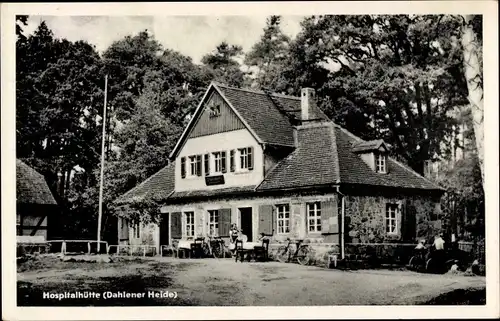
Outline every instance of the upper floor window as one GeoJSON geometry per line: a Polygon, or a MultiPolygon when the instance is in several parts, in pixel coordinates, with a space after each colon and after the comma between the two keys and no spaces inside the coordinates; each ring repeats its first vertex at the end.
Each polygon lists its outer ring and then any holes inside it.
{"type": "Polygon", "coordinates": [[[197,171],[196,156],[190,156],[189,159],[190,169],[190,173],[189,171],[190,176],[197,176],[197,171]]]}
{"type": "Polygon", "coordinates": [[[210,210],[208,211],[209,215],[209,235],[213,236],[217,236],[218,232],[219,224],[219,211],[217,210],[210,210]]]}
{"type": "Polygon", "coordinates": [[[281,204],[276,206],[277,224],[278,229],[277,233],[280,234],[285,234],[290,232],[290,211],[289,204],[281,204]]]}
{"type": "Polygon", "coordinates": [[[184,157],[181,158],[181,177],[184,178],[186,177],[186,171],[188,176],[201,176],[202,172],[202,159],[201,155],[193,155],[188,157],[187,168],[187,172],[186,169],[186,158],[184,157]]]}
{"type": "Polygon", "coordinates": [[[384,154],[377,153],[376,155],[375,153],[376,163],[376,171],[379,173],[386,173],[387,171],[387,156],[384,154]]]}
{"type": "Polygon", "coordinates": [[[308,231],[313,233],[316,232],[321,232],[321,203],[319,202],[316,202],[312,203],[307,203],[306,206],[307,213],[308,231]]]}
{"type": "Polygon", "coordinates": [[[397,219],[399,212],[399,208],[398,204],[387,204],[386,207],[386,218],[385,216],[386,222],[386,233],[389,234],[397,234],[397,219]]]}
{"type": "Polygon", "coordinates": [[[185,231],[184,235],[187,237],[194,237],[195,233],[194,214],[194,212],[184,212],[185,226],[185,231]]]}
{"type": "Polygon", "coordinates": [[[222,161],[221,152],[217,152],[213,153],[214,171],[215,173],[219,173],[222,172],[222,161]]]}
{"type": "Polygon", "coordinates": [[[238,149],[239,157],[239,169],[242,170],[249,170],[253,169],[253,148],[251,147],[246,147],[248,148],[244,148],[238,149]]]}

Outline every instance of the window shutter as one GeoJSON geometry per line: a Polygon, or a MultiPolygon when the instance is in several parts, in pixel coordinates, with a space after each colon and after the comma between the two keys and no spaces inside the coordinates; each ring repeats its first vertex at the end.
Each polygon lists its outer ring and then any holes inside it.
{"type": "Polygon", "coordinates": [[[183,157],[181,159],[181,178],[185,178],[186,176],[186,159],[187,158],[183,157]]]}
{"type": "Polygon", "coordinates": [[[204,157],[204,161],[205,169],[204,167],[205,172],[205,176],[208,176],[210,172],[209,158],[209,154],[205,154],[204,157]]]}
{"type": "Polygon", "coordinates": [[[197,176],[202,176],[202,159],[201,155],[196,155],[196,166],[197,176]]]}
{"type": "Polygon", "coordinates": [[[233,172],[235,171],[235,150],[231,150],[230,153],[230,171],[233,172]]]}
{"type": "Polygon", "coordinates": [[[273,230],[273,206],[271,205],[260,205],[259,208],[259,228],[258,226],[259,233],[272,234],[273,230]]]}
{"type": "Polygon", "coordinates": [[[173,212],[175,213],[171,213],[171,237],[174,238],[182,238],[182,213],[180,212],[173,212]]]}
{"type": "Polygon", "coordinates": [[[253,147],[250,147],[246,150],[248,150],[248,168],[249,170],[253,170],[254,163],[253,160],[254,160],[253,155],[254,154],[253,151],[253,147]]]}
{"type": "Polygon", "coordinates": [[[405,241],[411,242],[415,241],[416,237],[416,208],[411,203],[406,202],[401,205],[401,232],[402,240],[405,241]]]}
{"type": "Polygon", "coordinates": [[[221,153],[221,157],[222,167],[221,169],[222,173],[226,173],[227,171],[227,166],[226,151],[222,151],[221,153]]]}
{"type": "Polygon", "coordinates": [[[232,209],[229,208],[225,209],[221,209],[219,212],[219,236],[222,237],[229,237],[230,226],[231,220],[231,210],[232,209]]]}
{"type": "Polygon", "coordinates": [[[339,233],[338,215],[336,202],[332,201],[322,201],[321,204],[321,229],[322,233],[339,233]]]}
{"type": "Polygon", "coordinates": [[[125,218],[120,218],[120,241],[127,240],[129,239],[129,234],[128,223],[125,218]]]}

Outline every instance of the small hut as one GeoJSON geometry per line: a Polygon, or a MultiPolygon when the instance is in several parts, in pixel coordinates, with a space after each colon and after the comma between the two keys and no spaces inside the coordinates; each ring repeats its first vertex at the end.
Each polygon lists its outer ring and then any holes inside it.
{"type": "Polygon", "coordinates": [[[16,211],[17,217],[16,223],[17,227],[16,235],[19,243],[32,242],[46,242],[48,235],[48,229],[52,215],[57,212],[57,203],[49,188],[44,176],[20,160],[16,160],[16,201],[17,207],[16,211]]]}

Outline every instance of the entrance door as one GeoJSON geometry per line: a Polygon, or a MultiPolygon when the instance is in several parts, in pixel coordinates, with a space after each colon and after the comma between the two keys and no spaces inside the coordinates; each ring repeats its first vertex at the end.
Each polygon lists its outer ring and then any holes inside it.
{"type": "Polygon", "coordinates": [[[239,208],[241,222],[240,227],[243,232],[243,234],[247,235],[248,241],[253,241],[253,235],[252,214],[252,208],[250,207],[248,208],[239,208]]]}
{"type": "Polygon", "coordinates": [[[169,221],[170,216],[168,212],[167,214],[164,214],[160,223],[160,245],[169,245],[169,221]]]}

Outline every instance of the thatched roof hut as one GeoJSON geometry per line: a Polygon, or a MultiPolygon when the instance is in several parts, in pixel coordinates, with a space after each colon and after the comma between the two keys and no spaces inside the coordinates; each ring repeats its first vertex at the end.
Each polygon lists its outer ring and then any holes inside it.
{"type": "Polygon", "coordinates": [[[16,160],[16,198],[18,204],[28,204],[51,205],[57,205],[53,195],[50,190],[44,176],[20,160],[16,160]]]}

